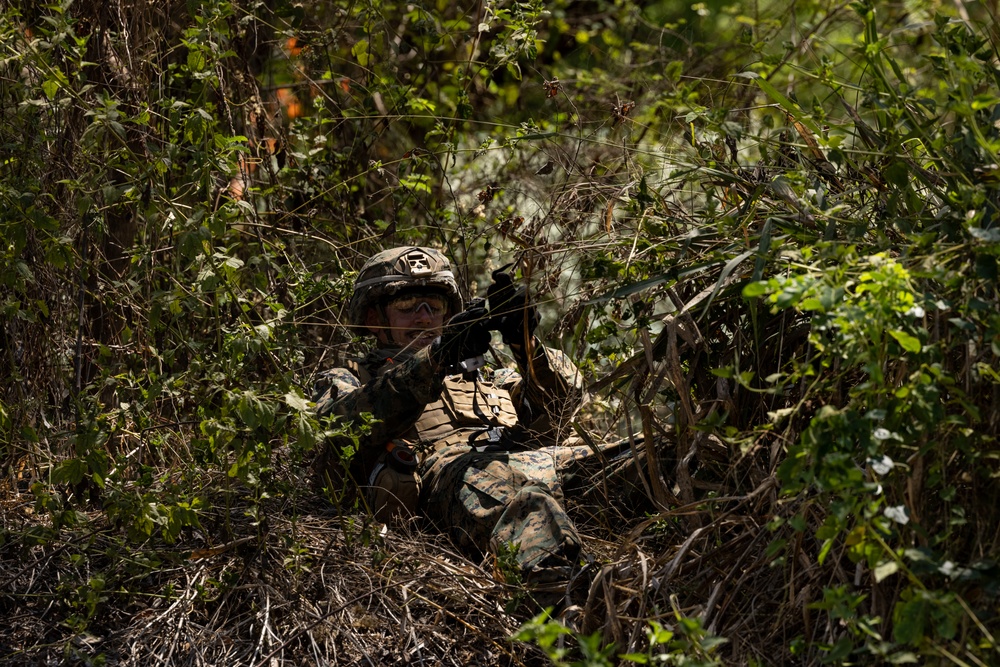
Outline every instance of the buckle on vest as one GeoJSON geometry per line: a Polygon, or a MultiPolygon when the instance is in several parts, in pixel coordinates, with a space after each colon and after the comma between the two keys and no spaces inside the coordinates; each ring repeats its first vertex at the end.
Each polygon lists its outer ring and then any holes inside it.
{"type": "Polygon", "coordinates": [[[476,450],[481,452],[490,449],[496,449],[503,439],[503,435],[505,431],[504,427],[500,426],[493,426],[495,427],[486,428],[474,432],[469,439],[469,444],[476,450]],[[482,435],[486,435],[486,442],[481,445],[475,445],[482,435]]]}

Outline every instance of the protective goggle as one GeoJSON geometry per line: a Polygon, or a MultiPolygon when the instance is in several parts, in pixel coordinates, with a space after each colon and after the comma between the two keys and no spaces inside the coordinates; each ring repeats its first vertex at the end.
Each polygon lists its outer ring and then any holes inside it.
{"type": "Polygon", "coordinates": [[[411,294],[392,299],[388,303],[394,310],[402,314],[409,315],[415,313],[425,305],[433,316],[444,315],[447,311],[449,306],[449,302],[444,296],[437,294],[411,294]]]}

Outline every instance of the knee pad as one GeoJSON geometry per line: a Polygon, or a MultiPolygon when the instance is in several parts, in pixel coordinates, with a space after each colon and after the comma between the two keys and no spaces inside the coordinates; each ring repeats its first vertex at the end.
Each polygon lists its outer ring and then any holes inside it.
{"type": "Polygon", "coordinates": [[[416,472],[416,459],[406,446],[393,442],[388,445],[385,453],[379,459],[369,477],[367,496],[370,508],[377,521],[388,522],[394,520],[406,520],[416,515],[420,492],[420,479],[416,472]]]}

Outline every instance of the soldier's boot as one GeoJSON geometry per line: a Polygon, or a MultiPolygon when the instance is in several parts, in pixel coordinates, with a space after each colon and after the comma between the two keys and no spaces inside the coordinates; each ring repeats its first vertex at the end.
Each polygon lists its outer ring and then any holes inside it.
{"type": "Polygon", "coordinates": [[[584,565],[555,565],[539,568],[524,575],[524,584],[527,598],[522,606],[522,611],[528,615],[536,615],[546,610],[552,618],[577,631],[583,618],[583,613],[595,569],[592,560],[588,557],[584,565]]]}

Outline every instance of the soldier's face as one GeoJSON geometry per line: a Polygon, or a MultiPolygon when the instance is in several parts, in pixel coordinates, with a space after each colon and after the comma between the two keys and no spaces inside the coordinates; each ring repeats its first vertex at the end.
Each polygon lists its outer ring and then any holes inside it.
{"type": "Polygon", "coordinates": [[[443,299],[412,297],[396,302],[390,302],[384,306],[388,327],[381,327],[374,309],[369,311],[367,325],[376,330],[379,341],[383,344],[391,344],[412,349],[419,349],[427,346],[440,335],[447,313],[447,302],[443,299]]]}

